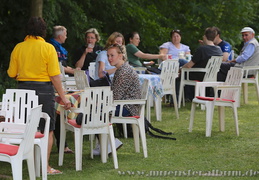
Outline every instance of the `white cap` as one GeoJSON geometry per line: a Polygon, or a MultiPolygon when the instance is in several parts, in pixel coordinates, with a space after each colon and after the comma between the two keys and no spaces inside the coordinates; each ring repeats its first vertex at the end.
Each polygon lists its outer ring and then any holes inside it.
{"type": "Polygon", "coordinates": [[[251,33],[255,34],[255,31],[250,27],[244,27],[241,31],[241,33],[246,32],[253,32],[251,33]]]}

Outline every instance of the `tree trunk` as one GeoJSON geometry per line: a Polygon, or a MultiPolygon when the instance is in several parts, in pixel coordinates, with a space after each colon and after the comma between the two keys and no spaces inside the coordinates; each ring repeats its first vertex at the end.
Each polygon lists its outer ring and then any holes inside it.
{"type": "Polygon", "coordinates": [[[31,17],[42,17],[43,7],[43,0],[31,0],[31,17]]]}

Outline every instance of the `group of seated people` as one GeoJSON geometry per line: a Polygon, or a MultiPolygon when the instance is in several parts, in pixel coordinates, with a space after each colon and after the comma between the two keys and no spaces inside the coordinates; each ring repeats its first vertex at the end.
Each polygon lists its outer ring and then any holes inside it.
{"type": "MultiPolygon", "coordinates": [[[[255,33],[253,29],[249,27],[246,27],[241,30],[242,37],[244,42],[244,46],[241,51],[239,56],[234,59],[231,54],[231,45],[220,38],[221,33],[219,28],[215,27],[207,27],[203,36],[203,40],[200,40],[201,46],[199,46],[189,62],[184,57],[191,54],[190,47],[181,43],[181,30],[171,30],[170,35],[171,41],[164,43],[160,46],[160,54],[154,54],[144,53],[137,48],[140,42],[140,37],[138,32],[134,32],[130,33],[125,36],[118,32],[115,32],[110,35],[107,40],[104,48],[97,44],[100,39],[98,31],[93,27],[85,32],[85,40],[86,44],[80,47],[75,53],[73,57],[74,61],[73,63],[76,69],[87,70],[91,62],[95,62],[95,79],[103,78],[105,73],[114,74],[113,81],[110,88],[113,90],[115,100],[137,99],[140,98],[140,85],[138,75],[130,66],[137,67],[141,67],[155,64],[153,61],[143,64],[139,58],[151,60],[154,59],[166,60],[169,53],[172,59],[178,58],[179,60],[180,67],[185,68],[204,68],[211,56],[222,56],[222,64],[218,74],[218,81],[224,81],[228,71],[232,66],[239,67],[259,65],[259,45],[257,41],[254,37],[255,33]],[[184,56],[179,57],[179,53],[184,53],[184,56]]],[[[62,46],[67,37],[66,27],[61,26],[55,26],[53,30],[53,38],[49,41],[55,46],[59,60],[63,64],[66,74],[73,74],[74,69],[68,66],[67,65],[67,52],[62,46]]],[[[135,106],[129,105],[124,107],[123,116],[131,116],[138,115],[138,108],[135,106]]],[[[189,76],[194,80],[202,81],[205,73],[193,73],[189,76]]],[[[194,93],[191,91],[189,99],[193,98],[194,93]]]]}

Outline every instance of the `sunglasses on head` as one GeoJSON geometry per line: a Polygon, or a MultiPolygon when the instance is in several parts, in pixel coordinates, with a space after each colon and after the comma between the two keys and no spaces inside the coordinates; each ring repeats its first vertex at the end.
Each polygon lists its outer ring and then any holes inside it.
{"type": "Polygon", "coordinates": [[[123,54],[123,53],[121,45],[114,43],[116,44],[113,44],[109,47],[118,47],[121,53],[123,54]]]}

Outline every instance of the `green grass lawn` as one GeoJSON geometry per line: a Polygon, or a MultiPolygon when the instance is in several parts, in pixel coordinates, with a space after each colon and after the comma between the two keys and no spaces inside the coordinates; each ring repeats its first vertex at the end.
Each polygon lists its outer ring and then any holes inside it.
{"type": "MultiPolygon", "coordinates": [[[[111,156],[106,164],[101,163],[100,156],[90,160],[89,140],[86,136],[84,140],[83,165],[83,171],[75,172],[75,165],[74,154],[65,154],[63,167],[58,167],[58,154],[55,145],[51,156],[51,164],[53,167],[63,171],[63,175],[48,176],[48,179],[72,180],[75,179],[109,179],[113,180],[120,179],[144,179],[152,177],[152,179],[185,179],[188,177],[191,179],[258,179],[259,175],[250,176],[251,173],[259,173],[258,165],[259,155],[258,146],[259,148],[259,132],[258,128],[259,116],[259,107],[253,86],[249,87],[249,104],[245,105],[241,102],[241,107],[238,108],[240,137],[235,135],[234,122],[232,115],[232,110],[226,107],[226,119],[225,132],[219,132],[218,123],[217,109],[215,110],[214,119],[211,137],[205,137],[205,112],[197,108],[192,134],[188,132],[190,109],[190,102],[186,106],[179,109],[180,119],[176,119],[173,107],[169,107],[163,106],[162,122],[155,121],[154,109],[152,112],[152,124],[154,126],[173,133],[172,137],[176,137],[177,141],[162,139],[158,139],[147,135],[148,158],[144,158],[142,153],[134,153],[134,146],[132,138],[127,139],[119,138],[124,144],[118,151],[118,156],[119,170],[114,170],[113,163],[111,156]],[[226,176],[220,176],[220,173],[225,173],[226,176]],[[227,173],[234,173],[234,177],[227,173]],[[218,177],[214,177],[217,172],[218,177]],[[214,175],[208,172],[214,172],[214,175]]],[[[7,163],[0,162],[0,174],[7,176],[11,176],[11,166],[7,163]]],[[[73,134],[69,132],[67,140],[70,148],[74,149],[73,140],[73,134]]],[[[28,179],[27,166],[24,162],[24,172],[23,177],[28,179]]],[[[7,179],[0,175],[0,179],[7,179]]]]}

